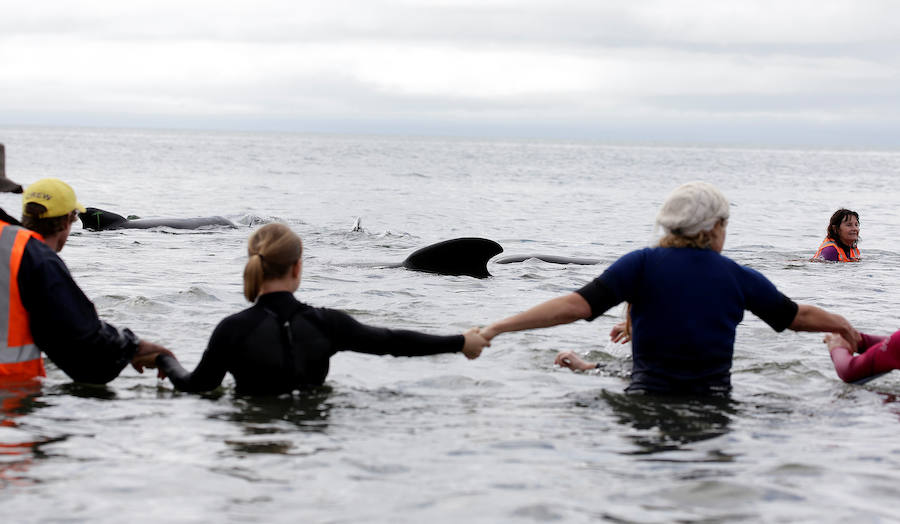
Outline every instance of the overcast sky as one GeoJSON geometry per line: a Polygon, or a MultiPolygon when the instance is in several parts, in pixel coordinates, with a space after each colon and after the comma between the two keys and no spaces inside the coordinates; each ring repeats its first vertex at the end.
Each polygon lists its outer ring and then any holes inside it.
{"type": "Polygon", "coordinates": [[[625,1],[585,0],[268,0],[238,1],[148,0],[42,1],[0,0],[0,125],[68,125],[602,139],[612,141],[695,142],[900,146],[900,2],[867,0],[625,1]]]}

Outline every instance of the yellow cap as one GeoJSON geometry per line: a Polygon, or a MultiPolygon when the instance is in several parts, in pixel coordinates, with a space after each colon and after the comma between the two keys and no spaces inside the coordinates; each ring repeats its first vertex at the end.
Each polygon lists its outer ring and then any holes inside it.
{"type": "Polygon", "coordinates": [[[53,178],[45,178],[35,182],[26,188],[23,194],[23,212],[25,206],[32,202],[40,204],[46,207],[47,211],[37,218],[51,218],[65,215],[75,210],[85,213],[85,208],[77,200],[74,190],[66,183],[61,180],[53,178]]]}

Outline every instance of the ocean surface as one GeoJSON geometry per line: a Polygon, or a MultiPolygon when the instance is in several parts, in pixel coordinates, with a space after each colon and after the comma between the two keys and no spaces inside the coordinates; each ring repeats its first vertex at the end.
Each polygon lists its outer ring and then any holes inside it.
{"type": "MultiPolygon", "coordinates": [[[[595,321],[501,336],[474,362],[456,354],[404,359],[342,352],[333,358],[326,388],[286,398],[251,399],[235,396],[231,377],[213,394],[178,394],[169,383],[128,368],[106,387],[75,384],[50,363],[44,384],[27,389],[0,389],[0,499],[6,520],[20,522],[226,522],[409,523],[584,522],[900,522],[900,371],[859,387],[841,383],[818,333],[774,332],[749,312],[737,334],[731,399],[708,402],[624,396],[630,365],[627,347],[608,344],[607,332],[623,315],[617,307],[595,321]],[[554,368],[554,355],[572,349],[606,364],[598,375],[554,368]]],[[[86,231],[77,224],[61,255],[103,319],[170,347],[188,368],[197,363],[212,330],[223,317],[247,307],[240,284],[247,236],[260,224],[281,220],[305,239],[303,282],[297,296],[307,303],[346,310],[366,324],[452,334],[514,313],[584,285],[622,254],[653,243],[655,213],[667,194],[680,183],[700,179],[716,184],[733,203],[724,254],[767,275],[787,296],[843,314],[864,332],[889,333],[900,328],[900,214],[897,206],[900,151],[644,146],[577,142],[76,129],[0,128],[10,178],[25,185],[48,175],[70,181],[84,205],[147,218],[223,215],[239,225],[238,229],[86,231]],[[443,276],[387,267],[427,244],[465,235],[496,239],[508,254],[552,254],[599,258],[599,266],[556,265],[533,260],[507,266],[490,262],[491,279],[443,276]],[[841,265],[809,262],[833,211],[843,205],[860,212],[863,262],[841,265]]],[[[18,216],[20,196],[0,193],[0,207],[18,216]]]]}

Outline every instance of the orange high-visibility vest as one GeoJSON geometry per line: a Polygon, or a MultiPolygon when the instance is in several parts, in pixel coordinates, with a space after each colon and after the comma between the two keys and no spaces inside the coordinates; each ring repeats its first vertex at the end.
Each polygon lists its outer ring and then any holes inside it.
{"type": "Polygon", "coordinates": [[[43,359],[39,348],[35,345],[30,331],[28,314],[23,305],[20,297],[17,277],[26,244],[31,237],[41,239],[40,235],[29,230],[0,221],[0,380],[24,380],[45,375],[43,359]]]}
{"type": "Polygon", "coordinates": [[[821,258],[823,250],[827,247],[831,246],[835,248],[838,254],[839,262],[850,262],[859,261],[860,257],[860,250],[856,247],[851,248],[849,255],[849,257],[837,243],[827,236],[819,247],[814,257],[815,258],[821,258]]]}

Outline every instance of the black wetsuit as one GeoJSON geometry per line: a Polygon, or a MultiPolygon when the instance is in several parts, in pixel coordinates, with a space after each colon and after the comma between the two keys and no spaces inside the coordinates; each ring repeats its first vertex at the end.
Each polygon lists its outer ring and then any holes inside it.
{"type": "MultiPolygon", "coordinates": [[[[29,316],[29,326],[35,344],[57,366],[75,381],[94,383],[105,383],[117,377],[137,351],[138,338],[127,329],[121,330],[99,319],[95,307],[75,282],[63,260],[46,243],[31,237],[26,244],[17,279],[21,301],[29,316]]],[[[13,225],[22,225],[17,221],[0,209],[0,220],[13,225]]]]}
{"type": "Polygon", "coordinates": [[[404,330],[394,330],[363,325],[344,312],[325,308],[315,308],[300,302],[289,291],[262,294],[253,306],[226,318],[218,325],[211,336],[208,346],[195,370],[189,373],[174,358],[161,354],[156,363],[178,390],[195,392],[212,390],[220,385],[226,373],[230,372],[235,378],[237,394],[272,395],[323,384],[328,372],[330,357],[339,351],[348,350],[378,355],[419,356],[461,351],[464,344],[464,335],[439,336],[404,330]]]}

